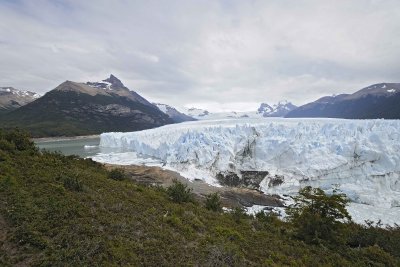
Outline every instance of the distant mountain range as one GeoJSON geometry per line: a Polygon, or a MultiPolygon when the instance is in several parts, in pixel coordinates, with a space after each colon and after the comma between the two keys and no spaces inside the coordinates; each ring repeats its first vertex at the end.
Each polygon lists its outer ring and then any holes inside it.
{"type": "Polygon", "coordinates": [[[256,114],[260,114],[264,117],[283,117],[287,115],[290,112],[296,109],[298,107],[292,104],[292,103],[285,100],[286,101],[281,101],[276,104],[272,105],[272,106],[266,103],[262,103],[258,109],[256,114]]]}
{"type": "Polygon", "coordinates": [[[382,83],[369,86],[352,94],[343,94],[323,97],[311,103],[298,107],[287,101],[282,101],[272,105],[263,102],[257,110],[246,112],[210,112],[206,110],[195,108],[190,108],[182,112],[167,104],[151,103],[137,93],[128,89],[119,79],[111,75],[107,79],[97,82],[89,82],[83,83],[68,81],[64,82],[51,91],[41,97],[37,93],[19,90],[11,87],[0,87],[0,128],[7,128],[19,127],[29,131],[34,137],[47,136],[66,136],[95,134],[112,131],[134,131],[157,127],[162,125],[187,121],[246,118],[286,117],[290,118],[301,117],[323,117],[357,119],[374,119],[378,118],[393,119],[400,119],[400,83],[382,83]]]}
{"type": "Polygon", "coordinates": [[[167,124],[175,123],[170,117],[162,112],[155,106],[135,92],[130,90],[115,76],[111,75],[109,78],[99,82],[93,82],[81,83],[69,81],[64,82],[54,89],[38,99],[8,113],[2,115],[1,124],[3,128],[19,127],[30,131],[33,136],[45,136],[82,135],[95,134],[112,131],[132,131],[152,128],[167,124]]]}
{"type": "Polygon", "coordinates": [[[286,117],[290,118],[301,117],[326,117],[335,118],[358,119],[377,119],[381,118],[390,119],[400,119],[400,83],[382,83],[378,84],[375,84],[362,89],[352,94],[343,94],[323,97],[315,101],[302,106],[288,113],[286,117]]]}
{"type": "Polygon", "coordinates": [[[31,102],[35,100],[40,97],[40,95],[36,93],[28,91],[19,90],[12,87],[0,87],[0,113],[3,113],[8,112],[14,110],[31,102]]]}
{"type": "Polygon", "coordinates": [[[155,105],[161,111],[170,117],[174,122],[178,123],[186,121],[195,121],[196,119],[178,111],[178,110],[173,107],[166,104],[154,103],[152,104],[155,105]]]}
{"type": "Polygon", "coordinates": [[[241,112],[237,112],[233,111],[229,112],[217,112],[213,113],[206,110],[195,108],[189,108],[185,113],[190,116],[198,120],[212,120],[221,119],[244,118],[251,118],[280,117],[284,117],[288,113],[293,110],[297,108],[296,106],[291,103],[287,101],[281,101],[276,104],[270,105],[266,103],[261,103],[260,107],[256,111],[241,112]]]}

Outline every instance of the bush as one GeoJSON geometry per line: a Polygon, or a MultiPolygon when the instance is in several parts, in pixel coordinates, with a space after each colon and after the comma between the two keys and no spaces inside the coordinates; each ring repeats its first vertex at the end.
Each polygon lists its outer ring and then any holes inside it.
{"type": "Polygon", "coordinates": [[[67,176],[63,178],[63,184],[66,189],[68,189],[72,191],[76,191],[78,192],[83,191],[83,186],[80,180],[76,177],[67,177],[67,176]]]}
{"type": "Polygon", "coordinates": [[[216,212],[220,212],[222,211],[222,207],[220,197],[218,193],[214,193],[206,196],[206,198],[205,207],[209,210],[215,211],[216,212]]]}
{"type": "Polygon", "coordinates": [[[172,185],[167,188],[167,193],[172,200],[177,203],[189,202],[193,200],[192,193],[192,189],[188,188],[188,186],[187,185],[180,182],[175,179],[172,185]]]}
{"type": "Polygon", "coordinates": [[[393,226],[387,226],[384,229],[379,222],[375,224],[369,221],[366,222],[367,225],[359,225],[354,223],[349,225],[350,237],[348,243],[349,246],[358,248],[369,247],[377,245],[384,250],[395,256],[400,257],[400,226],[397,225],[393,226]]]}
{"type": "Polygon", "coordinates": [[[344,243],[344,227],[343,222],[352,220],[346,208],[346,205],[349,201],[345,194],[341,194],[334,190],[332,195],[326,195],[322,189],[318,188],[314,188],[307,186],[299,191],[299,195],[293,198],[295,203],[288,208],[287,212],[289,220],[295,227],[297,231],[297,236],[307,242],[312,242],[317,243],[321,240],[326,240],[332,242],[330,243],[337,242],[344,243]]]}
{"type": "Polygon", "coordinates": [[[15,144],[3,139],[0,139],[0,150],[2,150],[8,152],[12,152],[16,149],[15,144]]]}
{"type": "Polygon", "coordinates": [[[30,137],[28,133],[20,130],[18,129],[13,129],[15,130],[5,132],[4,135],[4,139],[14,144],[17,151],[26,151],[37,152],[38,150],[35,145],[33,141],[30,140],[30,137]]]}
{"type": "Polygon", "coordinates": [[[242,220],[243,219],[247,218],[249,216],[246,213],[244,208],[240,207],[235,207],[237,208],[233,208],[230,213],[231,213],[233,219],[236,223],[240,223],[242,220]]]}
{"type": "Polygon", "coordinates": [[[207,257],[206,262],[200,265],[207,266],[246,266],[242,252],[235,245],[231,244],[216,244],[214,245],[210,245],[207,249],[207,257]]]}
{"type": "Polygon", "coordinates": [[[260,211],[255,214],[256,219],[261,222],[267,224],[277,224],[281,222],[281,221],[279,218],[279,214],[276,213],[272,211],[270,212],[260,211]]]}
{"type": "Polygon", "coordinates": [[[126,179],[126,176],[123,170],[119,169],[114,169],[110,171],[108,175],[108,178],[119,181],[123,181],[122,180],[126,179]]]}

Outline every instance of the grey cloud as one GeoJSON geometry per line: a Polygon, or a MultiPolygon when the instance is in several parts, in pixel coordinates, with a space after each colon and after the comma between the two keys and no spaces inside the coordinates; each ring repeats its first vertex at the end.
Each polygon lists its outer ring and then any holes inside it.
{"type": "Polygon", "coordinates": [[[254,108],[255,103],[263,101],[276,102],[284,98],[300,104],[330,93],[350,92],[376,82],[396,82],[399,76],[400,14],[398,1],[384,0],[328,1],[313,0],[287,1],[126,1],[94,1],[61,0],[57,1],[0,1],[0,85],[32,90],[43,93],[53,88],[65,80],[85,81],[105,78],[110,72],[120,77],[128,86],[151,100],[168,103],[176,106],[197,105],[207,106],[213,109],[229,109],[236,105],[243,109],[254,108]]]}

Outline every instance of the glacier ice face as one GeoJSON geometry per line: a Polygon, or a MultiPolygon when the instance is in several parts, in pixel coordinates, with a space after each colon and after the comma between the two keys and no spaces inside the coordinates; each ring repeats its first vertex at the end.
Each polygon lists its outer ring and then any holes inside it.
{"type": "Polygon", "coordinates": [[[154,129],[129,133],[105,133],[101,135],[100,145],[104,147],[123,147],[139,154],[158,159],[165,165],[178,171],[190,178],[199,178],[216,185],[216,174],[222,171],[236,172],[240,176],[240,171],[268,171],[269,175],[260,183],[261,189],[264,193],[293,194],[301,187],[308,185],[328,190],[333,186],[337,186],[350,197],[353,202],[385,208],[400,207],[400,121],[382,120],[303,119],[290,119],[273,118],[269,119],[249,119],[191,122],[174,125],[169,125],[154,129]],[[269,180],[276,175],[283,176],[283,184],[272,186],[269,180]]]}

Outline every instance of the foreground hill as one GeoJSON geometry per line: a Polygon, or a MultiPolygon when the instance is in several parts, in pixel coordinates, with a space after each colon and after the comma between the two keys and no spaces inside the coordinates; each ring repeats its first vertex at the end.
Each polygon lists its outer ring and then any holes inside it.
{"type": "Polygon", "coordinates": [[[37,93],[26,91],[19,90],[12,87],[0,87],[0,113],[4,113],[9,112],[27,104],[35,100],[40,97],[37,93]]]}
{"type": "Polygon", "coordinates": [[[0,132],[0,266],[192,266],[398,266],[400,257],[400,232],[398,228],[384,229],[345,224],[347,236],[344,243],[328,243],[318,238],[317,232],[313,243],[308,243],[295,234],[293,225],[289,222],[284,222],[273,216],[248,217],[238,210],[228,213],[207,210],[203,204],[194,200],[182,203],[173,202],[168,191],[158,187],[147,187],[134,183],[127,176],[112,174],[99,164],[92,161],[45,152],[39,152],[23,134],[16,132],[0,132]]]}
{"type": "Polygon", "coordinates": [[[388,119],[400,119],[400,83],[381,83],[379,84],[371,85],[352,94],[342,94],[334,96],[329,96],[321,98],[314,102],[302,106],[288,113],[286,117],[290,118],[299,117],[324,117],[335,118],[358,119],[377,119],[381,118],[388,119]]]}
{"type": "Polygon", "coordinates": [[[53,90],[47,93],[42,97],[4,116],[1,122],[4,128],[19,127],[29,131],[34,137],[47,136],[59,136],[86,135],[112,131],[134,131],[157,127],[163,125],[168,124],[173,122],[168,116],[135,92],[130,90],[121,83],[115,76],[111,75],[108,79],[98,82],[79,83],[70,81],[66,81],[53,90]]]}

